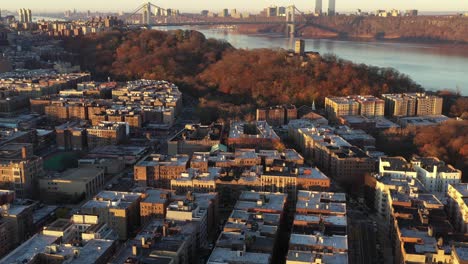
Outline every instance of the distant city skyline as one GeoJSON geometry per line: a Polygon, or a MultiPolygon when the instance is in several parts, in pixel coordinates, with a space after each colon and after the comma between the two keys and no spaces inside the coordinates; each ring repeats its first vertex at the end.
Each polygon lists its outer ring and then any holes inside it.
{"type": "MultiPolygon", "coordinates": [[[[69,0],[65,1],[61,0],[17,0],[15,1],[6,1],[0,5],[0,9],[6,9],[12,11],[22,8],[29,8],[39,12],[50,11],[62,11],[72,9],[76,9],[80,11],[90,10],[93,11],[124,11],[129,12],[147,1],[123,0],[117,2],[113,0],[69,0]]],[[[377,9],[396,9],[400,10],[415,9],[422,11],[442,12],[447,11],[457,11],[459,12],[468,11],[468,1],[460,0],[446,1],[442,3],[438,0],[355,0],[351,1],[347,0],[336,0],[336,12],[348,12],[360,9],[367,11],[373,11],[377,9]]],[[[226,1],[202,0],[197,1],[189,0],[180,0],[176,1],[164,0],[155,0],[151,3],[164,8],[176,8],[183,12],[198,12],[204,9],[215,11],[219,11],[224,8],[251,11],[259,11],[265,7],[272,5],[278,5],[285,6],[295,4],[301,11],[311,11],[315,9],[315,1],[311,0],[306,0],[286,1],[282,0],[270,1],[259,0],[255,1],[248,0],[226,1]]],[[[325,12],[328,8],[328,0],[323,0],[323,9],[325,12]]]]}

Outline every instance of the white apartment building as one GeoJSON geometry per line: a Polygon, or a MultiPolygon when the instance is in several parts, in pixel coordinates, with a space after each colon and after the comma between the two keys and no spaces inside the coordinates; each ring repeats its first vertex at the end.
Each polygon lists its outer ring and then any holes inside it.
{"type": "Polygon", "coordinates": [[[437,158],[433,157],[422,158],[420,157],[414,157],[411,162],[417,172],[418,177],[428,192],[435,193],[444,194],[447,192],[449,184],[457,184],[461,182],[462,174],[460,170],[456,169],[452,166],[445,163],[437,158]]]}
{"type": "Polygon", "coordinates": [[[448,189],[447,195],[448,201],[448,210],[449,216],[455,229],[461,232],[468,232],[468,208],[467,204],[468,200],[468,183],[459,183],[457,184],[449,184],[448,189]]]}

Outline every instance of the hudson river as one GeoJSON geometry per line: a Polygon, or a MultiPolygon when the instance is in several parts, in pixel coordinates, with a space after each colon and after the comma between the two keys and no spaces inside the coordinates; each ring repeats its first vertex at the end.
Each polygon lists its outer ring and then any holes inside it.
{"type": "MultiPolygon", "coordinates": [[[[428,90],[435,90],[448,89],[455,90],[459,88],[464,96],[468,95],[468,46],[445,45],[383,42],[347,41],[319,39],[306,39],[306,51],[315,51],[321,54],[333,53],[339,57],[357,63],[363,63],[374,66],[395,68],[402,73],[407,75],[428,90]]],[[[294,49],[294,41],[282,36],[266,35],[248,35],[240,34],[227,30],[217,29],[191,28],[202,32],[206,37],[225,40],[237,48],[251,49],[260,48],[275,48],[294,49]]],[[[164,30],[168,28],[157,28],[164,30]]]]}

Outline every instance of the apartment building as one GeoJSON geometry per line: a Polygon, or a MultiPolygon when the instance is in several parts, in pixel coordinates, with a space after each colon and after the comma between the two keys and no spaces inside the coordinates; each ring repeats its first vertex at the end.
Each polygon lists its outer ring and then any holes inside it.
{"type": "Polygon", "coordinates": [[[177,191],[175,192],[181,194],[189,192],[203,193],[216,192],[216,181],[220,175],[221,168],[214,167],[210,167],[207,172],[200,172],[196,169],[190,168],[187,171],[180,174],[180,177],[171,180],[171,189],[177,191]]]}
{"type": "Polygon", "coordinates": [[[80,151],[85,149],[87,146],[87,133],[85,128],[81,128],[78,122],[68,122],[55,128],[56,134],[56,141],[58,149],[65,150],[76,150],[80,151]]]}
{"type": "Polygon", "coordinates": [[[208,126],[200,125],[186,125],[186,127],[178,133],[172,138],[168,140],[168,155],[184,154],[191,155],[195,152],[199,152],[210,151],[213,146],[220,144],[221,135],[224,126],[221,124],[213,124],[208,126]]]}
{"type": "Polygon", "coordinates": [[[7,235],[9,240],[10,248],[17,246],[24,241],[34,233],[33,216],[33,211],[37,203],[31,200],[23,199],[16,199],[13,203],[4,205],[0,211],[0,221],[4,221],[3,227],[8,229],[8,234],[7,235]]]}
{"type": "Polygon", "coordinates": [[[326,97],[325,100],[325,108],[328,118],[328,119],[337,120],[339,116],[355,115],[359,115],[359,103],[355,100],[351,98],[345,97],[326,97]]]}
{"type": "Polygon", "coordinates": [[[120,240],[126,240],[132,231],[134,231],[140,224],[140,202],[143,196],[141,193],[118,192],[108,191],[102,191],[93,198],[84,204],[80,209],[81,214],[91,215],[95,215],[99,217],[99,223],[106,223],[111,228],[115,230],[118,235],[120,240]]]}
{"type": "Polygon", "coordinates": [[[184,155],[168,156],[157,154],[153,154],[146,157],[137,163],[134,167],[134,178],[139,186],[147,186],[152,187],[170,189],[171,179],[177,179],[181,173],[186,172],[189,163],[189,159],[188,155],[184,155]]]}
{"type": "Polygon", "coordinates": [[[164,219],[166,215],[166,209],[171,201],[171,197],[175,194],[172,191],[163,189],[149,189],[144,192],[144,197],[140,203],[140,208],[141,224],[144,225],[150,222],[152,219],[156,218],[160,219],[164,219]]]}
{"type": "Polygon", "coordinates": [[[381,99],[377,98],[373,96],[357,96],[339,97],[325,97],[325,109],[327,114],[330,119],[337,121],[339,117],[344,116],[350,116],[359,115],[367,117],[380,117],[384,116],[385,102],[381,99]]]}
{"type": "Polygon", "coordinates": [[[38,177],[43,176],[43,163],[42,158],[38,157],[33,154],[33,145],[31,144],[10,143],[0,147],[0,185],[9,189],[14,190],[18,198],[30,197],[34,196],[34,191],[36,187],[38,177]]]}
{"type": "Polygon", "coordinates": [[[126,123],[104,122],[97,125],[87,129],[87,138],[88,148],[91,149],[102,146],[111,145],[116,145],[124,143],[127,139],[129,135],[128,124],[126,123]]]}
{"type": "Polygon", "coordinates": [[[253,148],[270,149],[274,149],[276,145],[280,144],[280,138],[266,121],[259,121],[254,123],[236,122],[231,123],[230,128],[229,135],[227,141],[228,145],[237,148],[253,148]]]}
{"type": "Polygon", "coordinates": [[[456,230],[462,233],[466,233],[468,230],[468,208],[467,204],[468,192],[468,183],[458,183],[456,184],[449,184],[448,189],[447,196],[448,204],[447,208],[450,219],[456,230]]]}
{"type": "Polygon", "coordinates": [[[443,98],[422,93],[404,93],[402,94],[383,94],[382,96],[385,101],[386,114],[387,116],[396,117],[414,116],[441,115],[442,111],[443,102],[443,98]]]}
{"type": "Polygon", "coordinates": [[[287,124],[292,120],[297,119],[297,108],[293,105],[284,105],[280,106],[276,106],[256,109],[256,121],[266,121],[269,125],[274,126],[279,126],[287,124]]]}
{"type": "Polygon", "coordinates": [[[10,236],[10,227],[9,223],[1,218],[0,219],[0,259],[9,252],[12,247],[12,242],[11,244],[12,239],[10,236]]]}
{"type": "Polygon", "coordinates": [[[460,170],[456,169],[451,165],[447,164],[437,158],[433,157],[413,157],[411,161],[413,166],[417,172],[418,177],[428,191],[434,193],[446,194],[449,184],[456,184],[461,182],[462,174],[460,170]]]}

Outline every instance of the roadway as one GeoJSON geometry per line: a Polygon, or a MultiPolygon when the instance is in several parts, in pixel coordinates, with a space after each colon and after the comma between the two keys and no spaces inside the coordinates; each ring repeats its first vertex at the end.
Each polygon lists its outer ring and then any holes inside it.
{"type": "Polygon", "coordinates": [[[260,24],[271,25],[284,24],[288,24],[288,22],[284,21],[267,21],[269,22],[263,21],[217,21],[211,22],[207,21],[193,22],[188,21],[186,22],[170,22],[166,23],[142,24],[126,24],[129,26],[139,26],[152,27],[156,27],[163,26],[161,27],[170,26],[204,26],[225,25],[256,25],[260,24]]]}
{"type": "Polygon", "coordinates": [[[348,208],[347,212],[348,216],[348,229],[349,251],[349,263],[353,264],[364,263],[381,263],[388,264],[393,263],[392,243],[389,237],[389,233],[388,222],[383,218],[372,212],[363,204],[351,199],[348,203],[348,208]]]}

